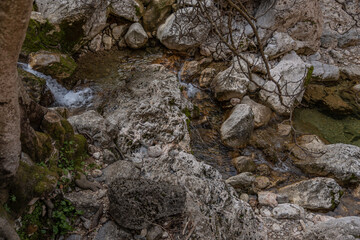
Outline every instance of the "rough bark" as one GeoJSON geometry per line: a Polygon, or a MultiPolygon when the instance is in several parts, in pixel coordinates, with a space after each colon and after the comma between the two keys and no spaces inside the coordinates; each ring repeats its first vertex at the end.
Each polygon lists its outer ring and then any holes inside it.
{"type": "Polygon", "coordinates": [[[0,66],[0,188],[5,186],[9,178],[13,176],[16,172],[18,167],[21,150],[20,135],[20,114],[18,98],[19,94],[18,87],[17,61],[26,32],[32,7],[32,0],[0,0],[0,55],[2,60],[0,66]]]}

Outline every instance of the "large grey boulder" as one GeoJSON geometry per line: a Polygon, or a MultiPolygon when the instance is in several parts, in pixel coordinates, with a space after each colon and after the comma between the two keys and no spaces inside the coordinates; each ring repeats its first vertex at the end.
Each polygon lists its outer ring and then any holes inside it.
{"type": "Polygon", "coordinates": [[[295,145],[292,149],[293,161],[295,165],[307,173],[319,176],[333,176],[338,180],[345,183],[359,181],[360,177],[360,148],[356,146],[342,143],[325,145],[317,136],[309,135],[301,138],[297,141],[301,149],[295,145]]]}
{"type": "Polygon", "coordinates": [[[332,210],[339,204],[341,195],[342,188],[338,185],[336,181],[330,178],[323,178],[319,177],[308,180],[301,181],[281,188],[277,191],[281,194],[286,195],[289,199],[291,203],[297,204],[307,209],[314,210],[332,210]]]}
{"type": "Polygon", "coordinates": [[[315,0],[300,0],[296,1],[292,0],[290,1],[278,1],[274,2],[270,1],[262,1],[258,8],[255,16],[257,19],[256,23],[259,28],[259,33],[261,38],[266,41],[274,31],[287,33],[292,39],[303,42],[302,45],[312,52],[318,51],[320,44],[320,39],[323,27],[323,19],[319,1],[315,0]]]}
{"type": "Polygon", "coordinates": [[[142,16],[144,11],[144,7],[141,1],[139,0],[123,0],[119,1],[109,1],[110,3],[110,9],[113,14],[119,17],[121,17],[133,22],[138,22],[142,16]]]}
{"type": "Polygon", "coordinates": [[[90,139],[90,142],[96,146],[101,147],[112,147],[114,143],[113,143],[115,136],[116,130],[115,126],[101,116],[100,114],[93,110],[91,110],[84,113],[70,117],[68,120],[73,127],[76,131],[90,139]]]}
{"type": "Polygon", "coordinates": [[[250,106],[254,115],[254,127],[257,128],[266,125],[270,120],[272,112],[270,108],[267,107],[252,100],[247,96],[246,96],[242,99],[241,104],[245,104],[250,106]]]}
{"type": "Polygon", "coordinates": [[[125,36],[125,40],[128,46],[135,49],[143,47],[143,46],[147,43],[148,37],[145,31],[140,23],[133,23],[130,27],[128,31],[125,36]]]}
{"type": "Polygon", "coordinates": [[[222,125],[220,130],[221,132],[221,138],[224,144],[230,147],[239,148],[245,146],[249,140],[253,130],[254,126],[254,116],[250,106],[243,104],[237,104],[234,108],[230,116],[222,125]]]}
{"type": "Polygon", "coordinates": [[[279,114],[284,115],[288,115],[295,104],[296,100],[301,102],[304,90],[303,86],[305,77],[307,73],[307,69],[306,65],[303,61],[295,52],[291,52],[283,57],[279,63],[272,69],[271,68],[270,73],[274,81],[268,81],[264,84],[263,88],[260,92],[260,96],[261,100],[265,102],[275,111],[279,114]]]}
{"type": "Polygon", "coordinates": [[[199,46],[207,37],[210,31],[210,23],[202,17],[199,10],[195,8],[191,7],[187,7],[179,10],[174,13],[167,18],[164,24],[160,25],[157,31],[157,37],[167,48],[182,51],[199,46]]]}
{"type": "Polygon", "coordinates": [[[305,210],[300,206],[296,204],[284,203],[283,204],[279,204],[278,206],[274,208],[272,212],[274,217],[278,219],[299,219],[304,218],[305,214],[305,210]]]}
{"type": "Polygon", "coordinates": [[[333,219],[323,222],[317,224],[307,229],[304,236],[304,239],[311,239],[334,240],[352,240],[359,239],[360,233],[360,217],[350,216],[352,217],[346,217],[333,219]]]}
{"type": "Polygon", "coordinates": [[[211,84],[211,88],[213,89],[216,98],[220,101],[227,101],[233,98],[241,98],[247,93],[249,81],[248,77],[244,73],[247,69],[239,67],[239,64],[232,64],[234,65],[225,70],[217,74],[211,84]]]}

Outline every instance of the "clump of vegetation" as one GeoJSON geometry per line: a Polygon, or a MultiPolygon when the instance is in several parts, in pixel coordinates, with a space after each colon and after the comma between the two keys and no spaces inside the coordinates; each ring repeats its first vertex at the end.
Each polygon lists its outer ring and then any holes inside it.
{"type": "Polygon", "coordinates": [[[51,215],[43,216],[43,204],[40,200],[35,204],[33,209],[30,213],[23,215],[21,222],[21,227],[17,232],[22,240],[54,239],[56,236],[60,236],[74,230],[73,226],[77,218],[82,215],[82,211],[77,211],[70,201],[64,199],[60,198],[55,199],[54,210],[51,215]]]}

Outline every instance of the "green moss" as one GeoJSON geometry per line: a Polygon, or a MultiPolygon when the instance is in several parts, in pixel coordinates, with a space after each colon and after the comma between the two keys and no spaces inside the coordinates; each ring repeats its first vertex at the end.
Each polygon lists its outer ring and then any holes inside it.
{"type": "Polygon", "coordinates": [[[57,62],[45,67],[41,67],[40,71],[47,75],[49,75],[58,80],[68,78],[73,74],[77,67],[77,65],[73,58],[69,56],[65,55],[61,55],[60,58],[60,62],[57,62]]]}
{"type": "Polygon", "coordinates": [[[23,45],[22,49],[23,53],[28,54],[32,52],[36,52],[40,50],[49,50],[62,52],[69,53],[73,53],[78,49],[74,46],[80,45],[84,36],[82,25],[84,24],[84,20],[81,20],[71,23],[67,21],[64,21],[57,27],[47,21],[46,23],[41,23],[31,19],[29,25],[23,45]]]}
{"type": "Polygon", "coordinates": [[[31,158],[37,162],[41,162],[46,160],[51,154],[53,150],[52,142],[50,136],[44,133],[40,132],[36,132],[37,138],[37,146],[35,151],[36,153],[36,158],[31,158]]]}
{"type": "Polygon", "coordinates": [[[23,162],[20,162],[19,168],[14,180],[11,184],[10,193],[16,197],[16,202],[9,202],[9,207],[17,214],[21,214],[27,205],[30,200],[36,197],[43,197],[52,192],[56,185],[58,178],[58,174],[51,171],[46,167],[35,165],[29,165],[23,162]]]}
{"type": "Polygon", "coordinates": [[[74,158],[74,164],[76,169],[78,169],[82,167],[82,161],[84,161],[88,156],[87,151],[88,153],[88,144],[86,139],[83,135],[77,134],[75,135],[74,136],[75,146],[76,150],[75,150],[73,158],[74,158]]]}
{"type": "Polygon", "coordinates": [[[46,86],[46,80],[38,77],[32,74],[27,72],[20,68],[18,68],[18,74],[20,77],[27,93],[28,93],[31,99],[38,103],[40,102],[41,98],[42,95],[45,90],[46,86]]]}
{"type": "Polygon", "coordinates": [[[186,116],[187,118],[191,119],[191,112],[188,108],[184,108],[182,111],[186,116]]]}
{"type": "Polygon", "coordinates": [[[61,124],[65,132],[65,137],[63,138],[67,141],[70,141],[74,139],[74,131],[72,126],[66,119],[62,119],[61,122],[61,124]]]}
{"type": "Polygon", "coordinates": [[[310,67],[309,67],[305,78],[304,81],[304,85],[307,86],[310,82],[312,78],[313,70],[314,72],[314,67],[312,66],[310,67]]]}

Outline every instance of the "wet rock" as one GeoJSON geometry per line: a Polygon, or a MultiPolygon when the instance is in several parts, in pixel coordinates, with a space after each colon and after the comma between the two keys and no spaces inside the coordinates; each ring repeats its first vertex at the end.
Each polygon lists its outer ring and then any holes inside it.
{"type": "Polygon", "coordinates": [[[166,19],[165,23],[160,26],[157,31],[157,37],[167,48],[182,51],[199,46],[206,38],[210,31],[210,23],[202,17],[197,9],[192,7],[184,8],[177,11],[166,19]],[[198,17],[194,18],[195,14],[198,17]]]}
{"type": "Polygon", "coordinates": [[[242,156],[232,159],[232,162],[236,169],[238,173],[247,172],[254,172],[256,169],[256,165],[252,157],[245,156],[242,156]]]}
{"type": "Polygon", "coordinates": [[[354,145],[342,144],[332,144],[326,145],[317,137],[313,135],[308,135],[298,139],[298,143],[303,149],[295,146],[292,150],[294,164],[306,172],[314,175],[323,176],[333,176],[340,181],[347,183],[348,182],[357,182],[360,178],[360,148],[354,145]]]}
{"type": "Polygon", "coordinates": [[[183,65],[182,69],[181,74],[182,79],[189,80],[193,78],[194,77],[199,74],[200,66],[200,65],[198,61],[186,61],[183,65]]]}
{"type": "Polygon", "coordinates": [[[202,71],[199,79],[199,83],[200,87],[206,88],[209,87],[212,81],[215,76],[216,72],[216,70],[212,68],[207,68],[202,71]]]}
{"type": "Polygon", "coordinates": [[[266,125],[269,121],[271,117],[272,112],[271,109],[252,100],[247,96],[246,96],[242,99],[241,104],[246,104],[250,106],[253,112],[254,116],[254,127],[257,128],[266,125]]]}
{"type": "Polygon", "coordinates": [[[109,221],[103,225],[98,231],[94,239],[95,240],[111,240],[116,239],[129,240],[133,240],[133,239],[132,235],[119,228],[116,223],[112,221],[109,221]]]}
{"type": "Polygon", "coordinates": [[[233,98],[238,98],[242,99],[242,98],[247,92],[247,88],[249,83],[248,79],[241,69],[236,65],[230,67],[224,71],[218,73],[214,79],[211,84],[211,88],[215,91],[215,97],[220,101],[227,101],[233,98]]]}
{"type": "Polygon", "coordinates": [[[68,200],[75,206],[77,210],[80,210],[84,212],[83,216],[86,218],[90,218],[97,212],[99,208],[102,203],[101,199],[105,196],[106,192],[105,190],[101,190],[97,192],[95,192],[88,190],[84,190],[86,191],[72,192],[68,193],[64,195],[64,198],[68,200]]]}
{"type": "Polygon", "coordinates": [[[291,203],[297,204],[307,209],[314,210],[330,210],[335,208],[339,204],[341,195],[342,188],[337,184],[335,180],[328,178],[319,178],[321,177],[308,180],[306,180],[283,187],[278,190],[280,194],[286,194],[288,197],[291,203]]]}
{"type": "Polygon", "coordinates": [[[172,5],[174,4],[175,0],[152,0],[148,6],[147,7],[143,17],[143,21],[144,27],[146,31],[151,32],[157,29],[158,26],[163,23],[170,14],[172,9],[172,5]]]}
{"type": "Polygon", "coordinates": [[[259,204],[266,206],[276,207],[278,204],[276,198],[276,194],[271,192],[259,192],[258,194],[258,198],[259,204]]]}
{"type": "Polygon", "coordinates": [[[255,176],[252,173],[246,172],[236,175],[231,177],[226,180],[226,183],[231,185],[232,186],[236,189],[242,191],[246,191],[244,192],[250,191],[255,180],[255,176]]]}
{"type": "Polygon", "coordinates": [[[132,48],[137,49],[143,47],[147,43],[148,37],[141,24],[139,23],[133,23],[130,27],[125,36],[125,40],[128,46],[132,48]]]}
{"type": "Polygon", "coordinates": [[[123,160],[120,160],[116,162],[103,169],[103,175],[99,178],[96,180],[101,181],[105,181],[105,183],[109,185],[112,182],[117,179],[122,178],[136,178],[140,177],[140,170],[136,168],[134,164],[131,162],[123,160]]]}
{"type": "Polygon", "coordinates": [[[45,67],[50,65],[51,64],[60,62],[60,55],[62,54],[57,53],[53,53],[45,51],[38,51],[40,52],[32,53],[29,56],[29,64],[31,68],[38,69],[41,67],[45,67]]]}
{"type": "Polygon", "coordinates": [[[221,138],[224,144],[230,147],[237,148],[244,147],[248,142],[252,133],[254,126],[254,118],[253,113],[250,106],[243,104],[237,104],[234,108],[229,118],[222,124],[221,129],[221,138]]]}
{"type": "Polygon", "coordinates": [[[140,0],[123,0],[121,1],[110,1],[111,5],[110,6],[111,12],[115,15],[126,19],[130,21],[137,22],[139,21],[142,16],[144,12],[144,7],[140,0]]]}
{"type": "Polygon", "coordinates": [[[300,206],[295,204],[283,203],[285,204],[280,204],[276,207],[274,208],[272,212],[274,217],[278,219],[299,219],[304,218],[305,214],[305,210],[300,206]]]}
{"type": "Polygon", "coordinates": [[[105,119],[99,114],[93,110],[90,110],[80,115],[76,115],[69,118],[68,120],[77,132],[81,133],[88,138],[90,142],[96,146],[105,148],[113,145],[113,140],[115,132],[115,126],[105,119]]]}
{"type": "Polygon", "coordinates": [[[270,72],[275,82],[269,81],[263,86],[264,89],[260,91],[260,96],[261,100],[265,102],[275,111],[279,114],[284,115],[288,115],[293,107],[296,100],[301,102],[303,93],[303,86],[304,76],[306,76],[307,69],[305,64],[299,56],[295,52],[291,52],[283,57],[281,60],[270,72]],[[277,84],[280,88],[278,90],[277,84]]]}
{"type": "Polygon", "coordinates": [[[249,195],[245,193],[243,193],[240,195],[240,199],[245,202],[249,202],[249,195]]]}
{"type": "Polygon", "coordinates": [[[173,185],[163,182],[157,182],[141,179],[117,179],[110,184],[109,194],[110,204],[110,213],[114,220],[121,226],[127,228],[140,230],[148,226],[150,221],[152,222],[164,217],[169,217],[183,212],[185,203],[186,193],[182,187],[173,185]]]}
{"type": "Polygon", "coordinates": [[[278,134],[281,136],[288,136],[291,132],[292,128],[291,125],[282,123],[281,123],[277,125],[278,134]]]}
{"type": "Polygon", "coordinates": [[[360,234],[360,218],[352,216],[353,217],[346,217],[334,219],[321,223],[315,225],[307,229],[304,236],[304,239],[321,239],[328,240],[337,239],[348,240],[357,239],[360,234]]]}

